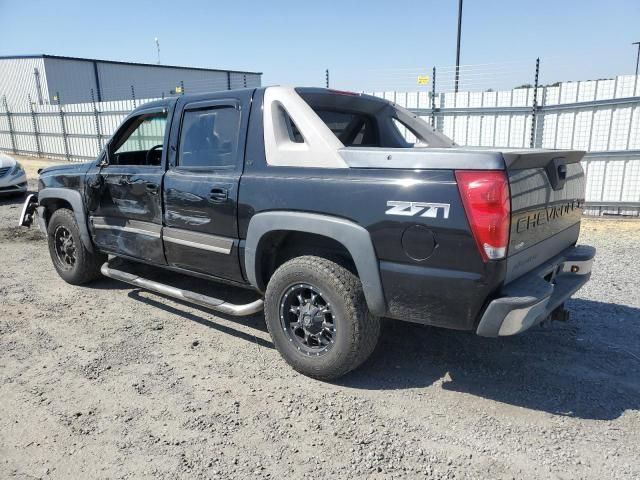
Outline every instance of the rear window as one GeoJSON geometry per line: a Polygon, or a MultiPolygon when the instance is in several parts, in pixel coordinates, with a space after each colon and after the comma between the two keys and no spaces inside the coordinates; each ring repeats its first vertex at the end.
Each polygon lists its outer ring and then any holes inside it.
{"type": "Polygon", "coordinates": [[[378,145],[378,141],[376,133],[374,119],[366,114],[340,111],[323,110],[317,109],[315,111],[318,115],[340,141],[346,146],[352,146],[356,145],[363,146],[374,146],[378,145]]]}

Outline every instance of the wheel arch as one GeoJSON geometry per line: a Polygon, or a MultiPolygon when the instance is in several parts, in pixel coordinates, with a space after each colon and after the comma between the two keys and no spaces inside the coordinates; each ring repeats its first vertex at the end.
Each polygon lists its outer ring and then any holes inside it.
{"type": "Polygon", "coordinates": [[[49,220],[54,211],[61,208],[67,208],[72,211],[76,220],[79,229],[82,242],[89,251],[93,251],[93,246],[87,225],[84,205],[81,193],[77,191],[63,188],[44,188],[38,192],[38,202],[41,207],[44,207],[45,219],[45,226],[48,226],[49,220]]]}
{"type": "Polygon", "coordinates": [[[383,316],[386,312],[386,303],[382,286],[377,258],[369,232],[361,226],[351,221],[327,215],[302,212],[282,211],[257,213],[250,220],[245,243],[245,266],[247,277],[250,283],[259,290],[264,291],[266,285],[262,277],[262,261],[261,257],[265,252],[263,240],[274,232],[296,232],[324,237],[341,245],[350,256],[361,282],[369,310],[377,316],[383,316]]]}

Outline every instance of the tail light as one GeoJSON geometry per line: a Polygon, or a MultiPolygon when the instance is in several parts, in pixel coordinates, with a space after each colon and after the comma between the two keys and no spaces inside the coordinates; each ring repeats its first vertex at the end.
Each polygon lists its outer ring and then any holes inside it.
{"type": "Polygon", "coordinates": [[[456,171],[455,174],[459,190],[471,229],[483,261],[501,259],[505,257],[509,240],[510,214],[510,202],[508,181],[504,171],[456,171]]]}

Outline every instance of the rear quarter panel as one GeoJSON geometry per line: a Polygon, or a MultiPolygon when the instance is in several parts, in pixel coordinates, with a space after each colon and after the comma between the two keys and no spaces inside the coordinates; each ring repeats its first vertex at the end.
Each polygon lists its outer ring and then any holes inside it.
{"type": "Polygon", "coordinates": [[[241,238],[245,238],[251,217],[257,213],[275,210],[301,211],[335,216],[355,222],[370,232],[380,267],[389,316],[399,319],[460,329],[472,329],[478,312],[489,293],[495,289],[500,280],[500,261],[487,265],[482,262],[470,230],[452,171],[441,170],[341,169],[318,169],[263,166],[247,170],[241,179],[239,208],[240,214],[239,229],[241,238]],[[438,203],[450,205],[448,217],[440,209],[435,218],[422,216],[425,210],[420,208],[414,215],[390,215],[388,201],[438,203]],[[421,233],[412,241],[434,243],[427,258],[412,258],[407,251],[407,231],[418,226],[421,233]]]}
{"type": "Polygon", "coordinates": [[[452,170],[376,169],[357,168],[327,169],[280,167],[267,166],[265,156],[262,107],[263,89],[258,89],[254,95],[247,138],[244,169],[239,188],[239,237],[245,240],[251,216],[261,212],[273,210],[303,211],[336,216],[355,222],[370,232],[380,269],[388,316],[403,320],[467,330],[475,328],[477,318],[488,296],[499,288],[504,277],[505,261],[483,263],[470,230],[452,170]],[[388,215],[388,201],[446,203],[450,205],[448,219],[441,214],[434,218],[417,215],[388,215]],[[413,241],[433,238],[433,249],[426,258],[417,260],[408,256],[403,245],[403,236],[407,230],[418,225],[432,233],[413,241]]]}
{"type": "Polygon", "coordinates": [[[258,172],[246,173],[242,176],[240,206],[244,213],[241,217],[240,228],[241,237],[245,236],[251,216],[256,213],[273,210],[293,210],[337,216],[353,221],[367,229],[371,234],[379,259],[385,261],[406,261],[407,257],[398,246],[402,232],[410,225],[425,225],[440,237],[436,253],[427,260],[428,265],[465,270],[476,258],[460,258],[450,254],[475,245],[469,231],[453,174],[448,171],[420,171],[348,169],[322,169],[278,167],[268,167],[258,172]],[[390,210],[387,201],[445,203],[450,204],[449,218],[444,218],[441,210],[436,218],[426,218],[418,214],[413,216],[391,215],[384,213],[390,210]]]}

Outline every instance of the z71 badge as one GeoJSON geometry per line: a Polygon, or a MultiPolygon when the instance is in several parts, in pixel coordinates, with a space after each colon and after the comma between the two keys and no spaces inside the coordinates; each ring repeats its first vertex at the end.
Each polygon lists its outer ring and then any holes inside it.
{"type": "Polygon", "coordinates": [[[443,219],[448,219],[449,216],[450,204],[440,203],[409,202],[401,201],[387,201],[387,206],[392,207],[384,212],[388,215],[411,216],[418,216],[432,218],[438,218],[438,212],[441,211],[443,219]]]}

